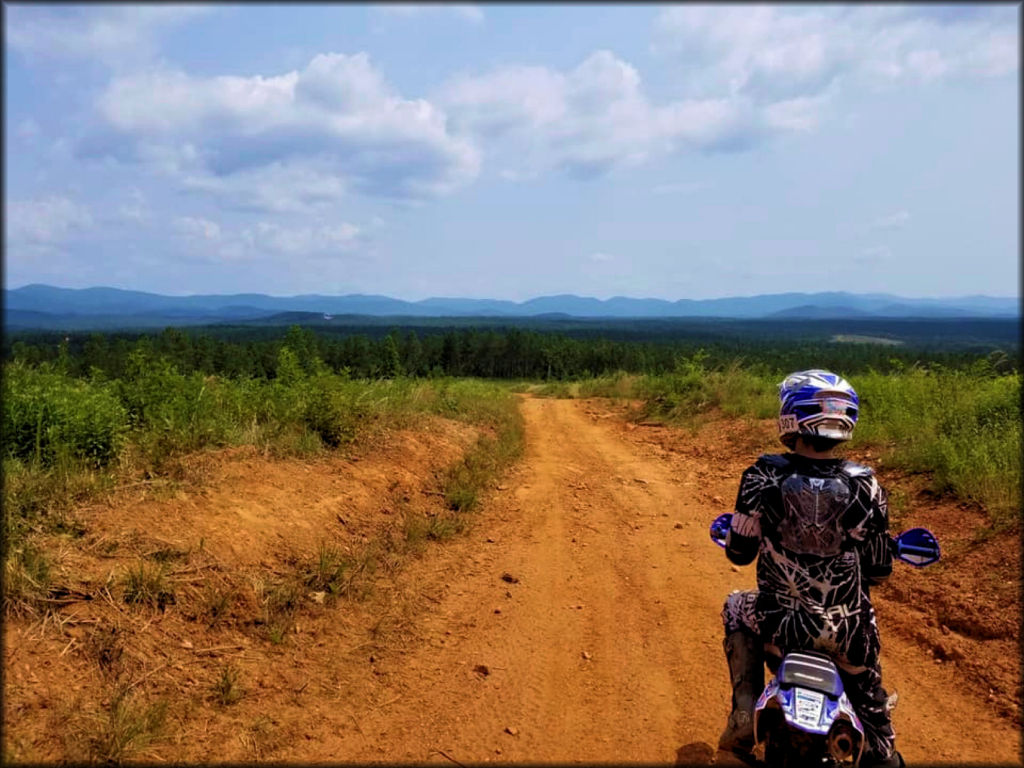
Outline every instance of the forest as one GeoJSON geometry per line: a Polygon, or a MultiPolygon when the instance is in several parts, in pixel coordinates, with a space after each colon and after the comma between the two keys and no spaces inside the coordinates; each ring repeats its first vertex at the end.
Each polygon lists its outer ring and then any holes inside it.
{"type": "Polygon", "coordinates": [[[689,357],[700,351],[709,369],[720,369],[735,363],[773,373],[809,367],[823,367],[853,373],[870,370],[893,371],[916,365],[957,369],[989,364],[999,374],[1019,370],[1019,348],[1016,324],[998,321],[953,324],[925,320],[893,324],[816,322],[800,324],[763,321],[682,323],[669,321],[572,322],[560,320],[536,327],[351,326],[346,328],[304,327],[211,327],[192,329],[168,328],[159,333],[141,332],[82,333],[24,332],[4,337],[3,359],[35,364],[62,361],[63,370],[74,376],[89,376],[94,369],[110,379],[123,377],[132,351],[141,350],[167,360],[181,373],[273,379],[276,375],[280,349],[287,345],[306,371],[319,359],[330,371],[358,378],[465,376],[504,379],[572,380],[616,373],[660,374],[673,370],[679,357],[689,357]],[[877,338],[891,343],[856,343],[833,341],[840,331],[858,334],[850,338],[877,338]]]}

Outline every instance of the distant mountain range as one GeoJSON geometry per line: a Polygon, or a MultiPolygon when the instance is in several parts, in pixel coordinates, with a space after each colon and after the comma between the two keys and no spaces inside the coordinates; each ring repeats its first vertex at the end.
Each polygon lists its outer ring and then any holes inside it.
{"type": "Polygon", "coordinates": [[[947,298],[909,298],[886,294],[855,294],[843,292],[774,294],[713,299],[681,299],[677,301],[615,297],[606,300],[568,295],[538,297],[522,302],[485,299],[433,298],[411,302],[384,296],[353,294],[340,296],[306,295],[283,297],[255,294],[169,296],[107,287],[71,289],[35,284],[4,291],[4,320],[6,329],[49,329],[66,330],[129,327],[137,328],[255,322],[265,324],[276,314],[303,312],[324,315],[356,315],[386,317],[532,317],[556,315],[576,317],[655,318],[703,317],[751,319],[762,318],[814,318],[919,317],[930,318],[985,317],[1007,318],[1020,316],[1020,299],[982,296],[947,298]]]}

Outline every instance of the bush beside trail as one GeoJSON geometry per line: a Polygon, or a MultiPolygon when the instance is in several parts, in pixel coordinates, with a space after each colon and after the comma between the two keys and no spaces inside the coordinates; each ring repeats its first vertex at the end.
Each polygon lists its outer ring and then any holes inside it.
{"type": "MultiPolygon", "coordinates": [[[[1017,527],[1021,498],[1021,374],[1004,372],[983,357],[967,368],[951,369],[940,366],[896,366],[892,372],[869,371],[848,377],[860,396],[860,416],[850,450],[873,449],[880,457],[880,466],[929,475],[932,490],[984,506],[995,529],[1017,527]]],[[[569,397],[608,396],[643,400],[634,419],[671,424],[695,424],[713,412],[766,420],[777,415],[777,386],[787,371],[757,366],[745,367],[738,362],[713,368],[706,365],[706,356],[701,353],[679,358],[673,373],[639,376],[623,373],[568,383],[560,382],[541,386],[535,391],[540,395],[569,397]]]]}
{"type": "Polygon", "coordinates": [[[96,368],[88,378],[74,378],[60,362],[31,366],[17,360],[4,366],[3,387],[4,552],[7,584],[21,584],[20,593],[29,598],[44,595],[46,569],[35,543],[37,536],[63,532],[81,535],[72,513],[76,505],[119,484],[162,482],[175,473],[184,455],[207,449],[249,444],[276,456],[310,455],[343,448],[358,438],[389,427],[413,426],[419,414],[434,414],[470,423],[486,434],[446,481],[444,493],[465,499],[455,509],[466,512],[484,485],[517,455],[522,436],[514,399],[506,387],[481,381],[445,379],[414,380],[398,376],[392,379],[358,380],[332,372],[315,358],[306,366],[288,346],[280,348],[275,378],[233,378],[179,372],[175,366],[143,344],[131,353],[123,378],[109,380],[96,368]]]}
{"type": "Polygon", "coordinates": [[[19,363],[6,366],[3,378],[3,435],[5,456],[35,462],[44,467],[54,466],[62,457],[85,461],[95,466],[102,466],[114,459],[123,445],[129,428],[129,413],[112,385],[72,379],[49,365],[34,369],[19,363]]]}

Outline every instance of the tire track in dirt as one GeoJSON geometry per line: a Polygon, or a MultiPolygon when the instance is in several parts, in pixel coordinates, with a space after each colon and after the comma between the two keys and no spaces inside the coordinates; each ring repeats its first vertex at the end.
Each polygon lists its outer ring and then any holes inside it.
{"type": "MultiPolygon", "coordinates": [[[[753,568],[735,569],[707,539],[706,528],[716,512],[687,493],[689,487],[731,499],[737,481],[709,479],[707,468],[687,459],[647,456],[605,424],[589,419],[578,401],[523,398],[528,440],[524,460],[509,481],[515,491],[495,495],[481,512],[470,534],[407,570],[402,580],[422,590],[441,592],[440,603],[419,622],[418,637],[404,647],[375,700],[387,703],[358,713],[356,736],[350,719],[338,713],[333,735],[292,754],[305,760],[604,762],[709,762],[728,709],[729,688],[721,643],[720,608],[728,591],[753,585],[753,568]],[[519,582],[501,581],[504,572],[519,582]]],[[[889,637],[882,622],[886,685],[901,692],[895,716],[899,748],[909,762],[1019,762],[1019,732],[979,702],[957,698],[946,670],[934,668],[923,650],[889,637]]]]}

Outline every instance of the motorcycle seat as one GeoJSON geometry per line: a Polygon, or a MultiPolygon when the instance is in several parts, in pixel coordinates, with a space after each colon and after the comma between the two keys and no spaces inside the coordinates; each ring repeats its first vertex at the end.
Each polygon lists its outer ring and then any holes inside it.
{"type": "Polygon", "coordinates": [[[834,663],[827,655],[811,652],[791,652],[784,657],[778,669],[777,678],[780,685],[784,688],[796,686],[824,693],[833,698],[837,698],[843,689],[839,673],[834,663]]]}

